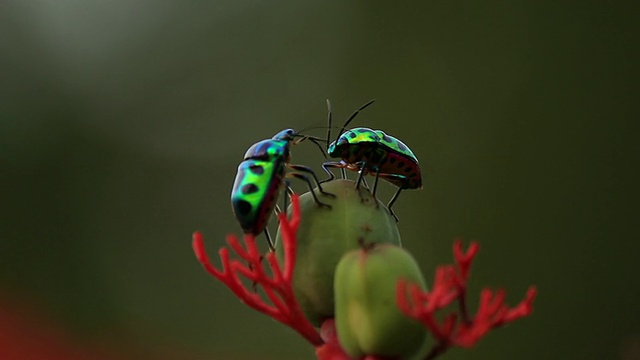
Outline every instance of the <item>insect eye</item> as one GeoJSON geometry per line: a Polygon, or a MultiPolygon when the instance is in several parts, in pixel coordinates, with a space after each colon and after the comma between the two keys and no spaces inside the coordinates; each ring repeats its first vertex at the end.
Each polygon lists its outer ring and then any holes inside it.
{"type": "Polygon", "coordinates": [[[285,136],[287,140],[292,140],[301,135],[297,134],[293,129],[290,129],[286,131],[285,136]]]}

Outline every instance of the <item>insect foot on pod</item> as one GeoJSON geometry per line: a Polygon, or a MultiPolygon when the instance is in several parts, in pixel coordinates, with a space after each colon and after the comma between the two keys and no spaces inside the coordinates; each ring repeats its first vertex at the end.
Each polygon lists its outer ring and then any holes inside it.
{"type": "MultiPolygon", "coordinates": [[[[362,243],[372,244],[385,243],[399,246],[401,244],[400,235],[394,218],[384,206],[364,187],[356,188],[353,180],[341,179],[323,183],[323,189],[335,195],[335,198],[324,197],[323,201],[332,206],[330,210],[319,208],[310,193],[300,195],[300,205],[302,218],[297,237],[297,264],[294,274],[293,285],[296,297],[305,316],[314,326],[320,326],[325,319],[335,318],[334,277],[336,266],[345,253],[360,248],[362,243]]],[[[276,255],[281,262],[284,256],[282,247],[277,246],[276,255]]],[[[282,234],[279,231],[275,241],[280,243],[282,234]]]]}

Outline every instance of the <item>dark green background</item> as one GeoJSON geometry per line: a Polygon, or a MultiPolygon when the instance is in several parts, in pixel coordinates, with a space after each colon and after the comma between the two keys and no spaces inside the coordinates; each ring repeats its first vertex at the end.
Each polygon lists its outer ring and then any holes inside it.
{"type": "MultiPolygon", "coordinates": [[[[237,166],[249,145],[289,126],[298,129],[326,124],[325,98],[331,98],[338,123],[371,97],[378,99],[353,124],[378,128],[404,140],[421,160],[425,189],[403,194],[395,207],[404,243],[419,261],[428,280],[437,264],[450,263],[453,238],[476,239],[482,244],[472,276],[473,293],[483,286],[506,287],[510,304],[520,300],[530,283],[540,288],[534,315],[485,338],[473,351],[450,351],[445,359],[640,359],[640,316],[637,260],[640,248],[638,231],[637,70],[637,12],[619,2],[495,1],[358,2],[204,1],[59,1],[11,0],[0,3],[0,158],[1,170],[0,295],[19,294],[35,300],[82,341],[108,338],[126,348],[179,348],[203,358],[312,359],[312,349],[296,333],[240,304],[227,289],[204,272],[191,251],[190,234],[202,229],[212,256],[228,232],[240,232],[230,210],[229,194],[237,166]]],[[[312,146],[295,147],[293,160],[318,167],[322,159],[312,146]]],[[[387,198],[393,189],[385,184],[381,196],[387,198]]],[[[324,129],[308,131],[322,137],[324,129]]]]}

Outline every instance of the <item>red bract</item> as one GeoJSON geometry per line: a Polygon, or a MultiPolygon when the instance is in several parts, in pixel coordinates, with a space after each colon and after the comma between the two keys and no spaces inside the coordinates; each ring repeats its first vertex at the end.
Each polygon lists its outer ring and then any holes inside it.
{"type": "Polygon", "coordinates": [[[445,351],[449,346],[471,347],[491,329],[504,325],[517,319],[529,315],[532,311],[532,305],[537,291],[535,287],[530,287],[523,301],[513,308],[509,308],[504,303],[505,294],[503,290],[494,292],[489,289],[482,290],[478,309],[474,318],[469,319],[466,304],[466,289],[469,276],[471,263],[478,250],[478,244],[472,243],[466,253],[462,251],[462,245],[460,241],[456,241],[453,248],[456,266],[450,265],[437,267],[434,283],[431,291],[421,291],[417,285],[408,283],[402,280],[398,282],[397,291],[397,303],[400,310],[408,316],[416,319],[425,325],[438,341],[426,359],[432,359],[445,351]],[[435,316],[435,312],[453,303],[458,300],[460,314],[452,313],[445,316],[442,321],[438,321],[435,316]]]}
{"type": "Polygon", "coordinates": [[[227,242],[229,246],[241,260],[235,259],[231,260],[228,248],[221,248],[218,252],[222,262],[222,270],[216,269],[211,263],[205,249],[201,233],[197,232],[193,233],[193,248],[197,258],[208,272],[224,284],[244,303],[254,309],[267,315],[284,324],[288,325],[304,337],[315,346],[323,345],[323,341],[320,335],[304,316],[295,298],[292,286],[293,274],[296,257],[296,235],[300,220],[300,209],[298,195],[293,195],[291,199],[293,210],[291,220],[287,219],[286,214],[282,213],[278,215],[284,250],[284,272],[272,251],[264,256],[270,269],[271,277],[266,272],[262,261],[263,257],[256,246],[254,236],[245,233],[244,240],[244,248],[235,235],[227,235],[227,242]],[[269,301],[265,301],[258,293],[246,287],[241,280],[241,276],[262,287],[269,301]]]}

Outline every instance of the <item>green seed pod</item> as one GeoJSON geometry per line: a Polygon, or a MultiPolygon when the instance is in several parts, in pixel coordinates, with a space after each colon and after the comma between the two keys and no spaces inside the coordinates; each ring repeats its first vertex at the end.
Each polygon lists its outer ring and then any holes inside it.
{"type": "MultiPolygon", "coordinates": [[[[293,284],[296,297],[305,315],[313,325],[320,326],[323,320],[334,317],[334,292],[333,288],[335,268],[343,255],[349,251],[359,248],[361,243],[388,243],[400,245],[400,238],[395,219],[389,213],[384,204],[376,200],[366,188],[362,187],[359,191],[355,189],[355,183],[350,180],[335,180],[323,184],[323,189],[337,197],[320,196],[322,202],[332,205],[331,209],[318,207],[310,193],[301,194],[300,199],[302,218],[297,237],[297,253],[293,284]]],[[[282,246],[277,246],[276,253],[281,262],[283,257],[282,246]]],[[[280,233],[277,233],[276,243],[281,244],[280,233]]]]}
{"type": "Polygon", "coordinates": [[[338,338],[343,349],[354,358],[359,358],[364,355],[373,355],[403,359],[411,357],[425,344],[427,331],[425,327],[417,321],[406,316],[396,306],[396,286],[399,279],[404,279],[425,288],[425,282],[417,264],[411,255],[405,250],[395,245],[375,244],[347,253],[339,262],[335,276],[336,315],[335,319],[338,338]]]}

